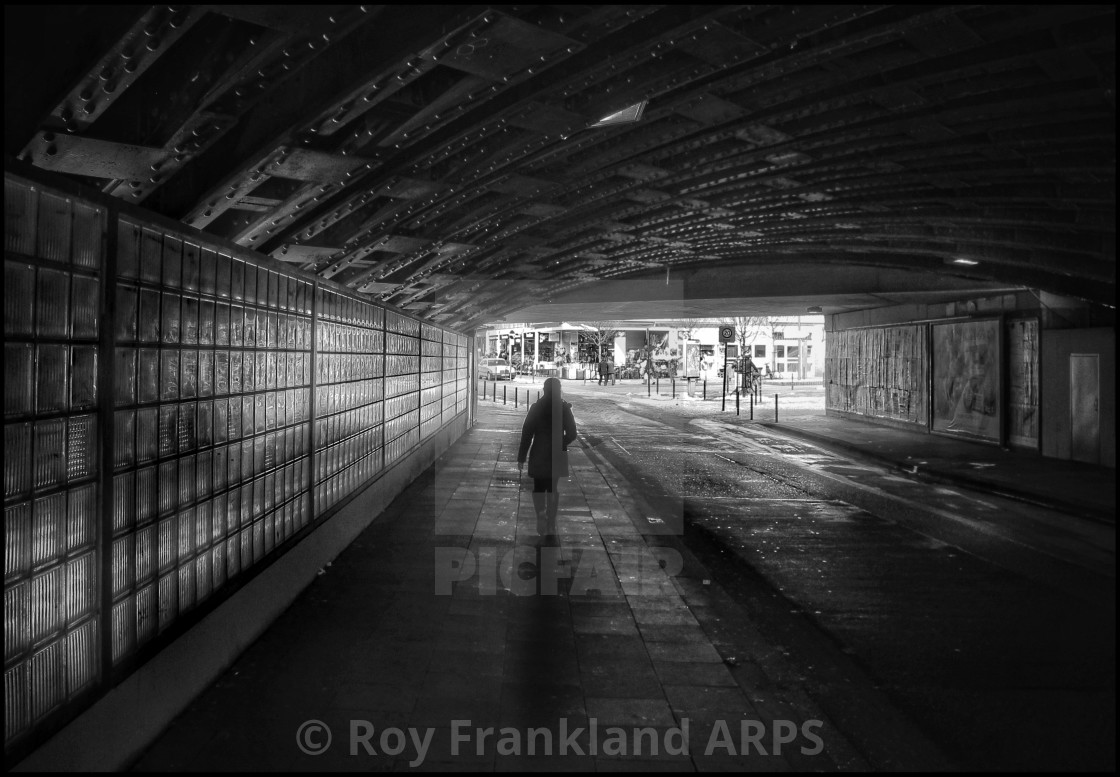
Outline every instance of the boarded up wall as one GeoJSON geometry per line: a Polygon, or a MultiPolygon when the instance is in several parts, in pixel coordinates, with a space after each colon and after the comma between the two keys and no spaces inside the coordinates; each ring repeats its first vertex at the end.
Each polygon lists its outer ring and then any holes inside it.
{"type": "Polygon", "coordinates": [[[928,396],[926,327],[921,325],[848,330],[832,332],[826,337],[826,410],[854,414],[870,418],[914,424],[926,428],[928,421],[928,396]]]}

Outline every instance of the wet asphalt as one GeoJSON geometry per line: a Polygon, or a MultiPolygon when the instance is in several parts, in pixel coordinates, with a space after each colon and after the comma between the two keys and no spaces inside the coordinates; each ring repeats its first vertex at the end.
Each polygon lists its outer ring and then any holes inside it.
{"type": "Polygon", "coordinates": [[[761,631],[784,646],[812,696],[854,740],[871,745],[892,727],[892,715],[910,720],[948,756],[948,768],[992,770],[1115,769],[1115,632],[1114,557],[1109,547],[1068,540],[1060,527],[1081,519],[966,489],[930,485],[804,442],[695,404],[648,401],[642,388],[566,385],[587,451],[609,463],[645,501],[649,512],[668,524],[746,609],[761,631]]]}

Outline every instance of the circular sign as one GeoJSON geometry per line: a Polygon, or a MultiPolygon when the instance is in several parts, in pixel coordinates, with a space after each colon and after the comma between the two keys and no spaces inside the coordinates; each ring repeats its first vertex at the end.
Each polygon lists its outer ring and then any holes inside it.
{"type": "Polygon", "coordinates": [[[728,342],[733,341],[735,332],[734,327],[728,326],[722,326],[719,332],[720,342],[728,342]]]}

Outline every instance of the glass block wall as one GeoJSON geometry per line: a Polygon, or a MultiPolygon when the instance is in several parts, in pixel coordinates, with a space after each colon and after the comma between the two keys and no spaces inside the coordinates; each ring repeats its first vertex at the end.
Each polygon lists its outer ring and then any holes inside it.
{"type": "Polygon", "coordinates": [[[98,648],[103,637],[97,575],[102,549],[97,528],[99,491],[98,353],[105,210],[61,194],[5,180],[5,212],[4,325],[5,329],[4,496],[5,741],[10,741],[91,689],[103,677],[98,648]]]}
{"type": "Polygon", "coordinates": [[[355,296],[343,288],[126,207],[67,194],[5,173],[5,752],[18,752],[90,702],[159,649],[266,559],[298,541],[298,535],[467,410],[467,339],[461,334],[425,323],[355,296]]]}

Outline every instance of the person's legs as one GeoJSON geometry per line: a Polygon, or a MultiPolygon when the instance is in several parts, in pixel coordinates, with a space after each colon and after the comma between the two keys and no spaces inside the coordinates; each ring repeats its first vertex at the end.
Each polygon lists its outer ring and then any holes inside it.
{"type": "Polygon", "coordinates": [[[538,536],[543,537],[546,533],[547,528],[548,506],[548,499],[549,495],[547,491],[551,484],[549,479],[534,478],[534,489],[532,495],[536,517],[536,529],[538,536]]]}

